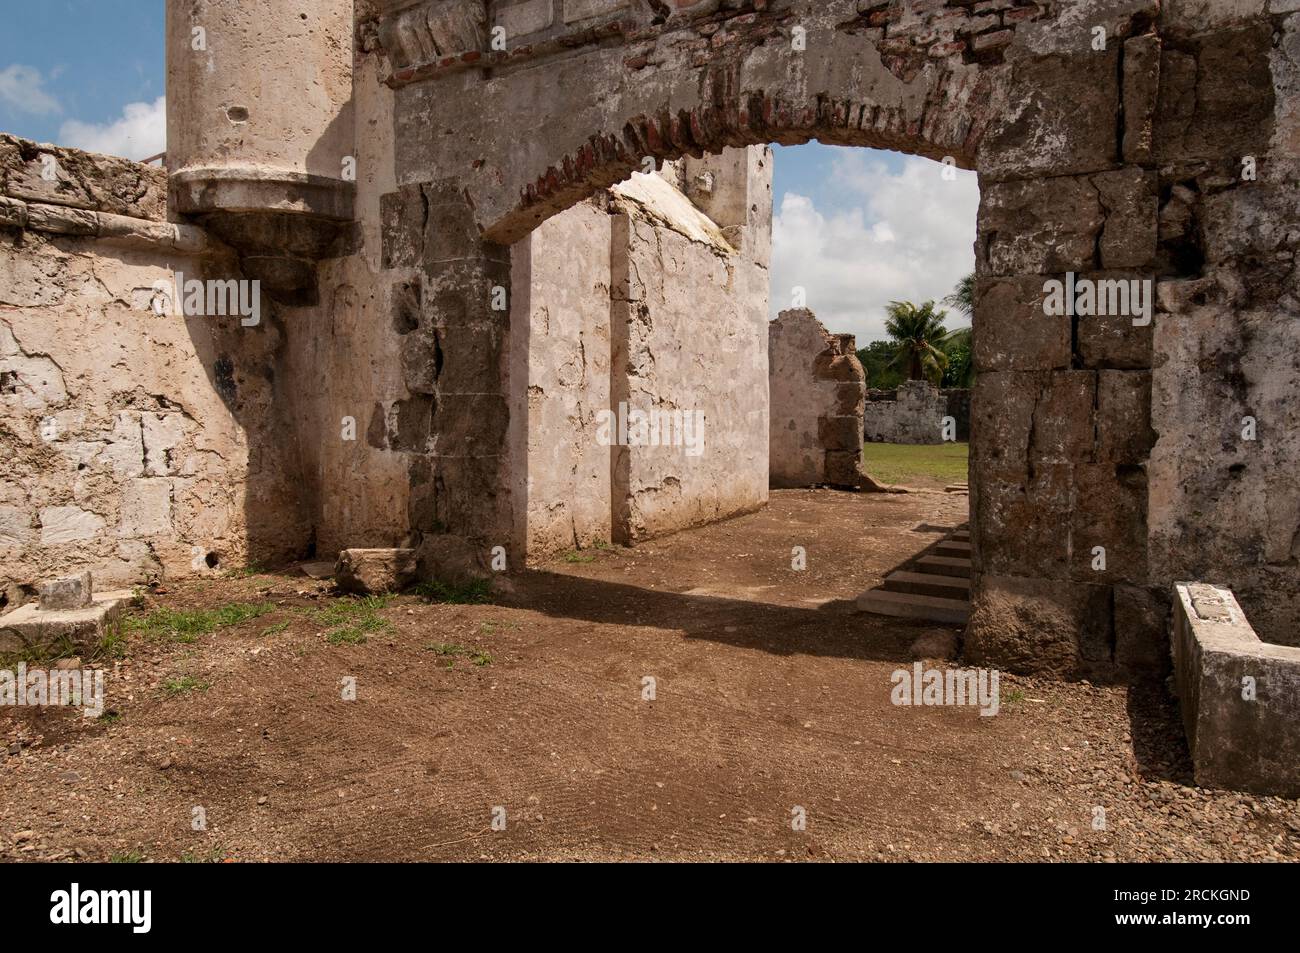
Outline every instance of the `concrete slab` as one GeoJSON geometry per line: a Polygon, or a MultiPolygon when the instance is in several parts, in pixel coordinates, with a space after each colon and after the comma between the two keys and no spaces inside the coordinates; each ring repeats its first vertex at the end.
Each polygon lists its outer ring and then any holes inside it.
{"type": "Polygon", "coordinates": [[[92,604],[85,608],[45,611],[36,603],[30,603],[0,617],[0,651],[44,654],[66,645],[80,652],[94,649],[118,620],[133,594],[130,590],[117,590],[94,595],[92,604]]]}

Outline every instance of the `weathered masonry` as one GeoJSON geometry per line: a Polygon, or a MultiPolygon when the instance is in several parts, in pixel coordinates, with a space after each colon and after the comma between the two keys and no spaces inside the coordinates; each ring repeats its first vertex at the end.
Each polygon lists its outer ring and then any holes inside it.
{"type": "MultiPolygon", "coordinates": [[[[1108,675],[1162,666],[1173,582],[1203,578],[1231,588],[1263,640],[1296,645],[1300,613],[1300,320],[1300,10],[1294,0],[500,0],[239,0],[169,2],[169,215],[202,227],[215,268],[262,280],[274,299],[259,329],[191,321],[161,387],[104,382],[131,433],[183,408],[173,447],[195,447],[190,464],[154,432],[157,454],[132,481],[170,480],[166,506],[188,535],[122,539],[172,573],[190,572],[195,547],[230,561],[352,546],[415,547],[424,574],[460,573],[503,545],[516,566],[529,548],[529,449],[519,421],[529,385],[519,372],[520,296],[521,242],[565,215],[584,215],[630,173],[685,158],[687,171],[730,149],[809,141],[896,149],[978,170],[980,179],[971,482],[974,582],[966,655],[1007,667],[1108,675]],[[1043,313],[1044,282],[1068,277],[1150,282],[1156,304],[1150,320],[1043,313]],[[195,507],[193,483],[210,473],[231,501],[221,518],[195,507]],[[220,394],[220,405],[189,408],[179,388],[193,384],[220,394]],[[204,437],[207,418],[233,428],[234,453],[204,437]],[[363,440],[339,440],[341,417],[354,416],[363,440]]],[[[762,278],[762,207],[728,187],[716,202],[689,195],[737,254],[715,256],[714,290],[762,278]]],[[[30,489],[6,481],[1,542],[42,554],[42,508],[80,533],[98,498],[74,486],[30,489]]],[[[76,243],[93,239],[33,203],[0,217],[6,250],[29,270],[28,240],[75,271],[76,243]]],[[[54,352],[25,341],[36,292],[0,289],[7,355],[38,362],[54,352]]],[[[711,340],[681,340],[677,372],[721,380],[711,340]]],[[[39,417],[25,410],[3,436],[37,465],[51,449],[34,434],[39,417]]],[[[758,323],[746,381],[766,379],[765,328],[758,323]]],[[[728,432],[764,441],[767,404],[728,432]]],[[[5,157],[5,195],[27,202],[12,188],[34,159],[5,157]]],[[[718,510],[762,503],[757,481],[744,501],[718,500],[718,510]]],[[[90,208],[71,184],[56,206],[90,208]]],[[[611,234],[609,268],[632,247],[611,234]]],[[[163,359],[141,343],[138,367],[163,359]]],[[[170,251],[139,266],[176,266],[170,251]]]]}

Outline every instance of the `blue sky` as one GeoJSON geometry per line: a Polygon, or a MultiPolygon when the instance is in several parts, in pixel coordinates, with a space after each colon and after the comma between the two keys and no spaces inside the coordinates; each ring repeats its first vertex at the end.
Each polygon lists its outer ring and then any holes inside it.
{"type": "Polygon", "coordinates": [[[36,140],[61,142],[60,133],[67,122],[106,127],[122,118],[127,103],[152,103],[165,93],[164,0],[4,0],[0,36],[0,129],[36,140]]]}
{"type": "MultiPolygon", "coordinates": [[[[775,148],[771,316],[791,306],[794,286],[806,289],[808,305],[833,332],[857,334],[860,345],[883,336],[884,306],[892,299],[919,301],[942,298],[974,265],[973,247],[978,193],[973,173],[958,172],[955,179],[944,179],[937,163],[896,153],[812,144],[775,148]]],[[[165,150],[164,0],[4,0],[0,38],[0,130],[33,139],[141,159],[165,150]]],[[[950,328],[969,323],[953,318],[950,328]]]]}
{"type": "MultiPolygon", "coordinates": [[[[953,169],[946,178],[941,163],[888,151],[829,146],[815,142],[793,147],[775,147],[772,267],[771,271],[771,316],[793,305],[792,289],[805,288],[807,303],[831,332],[856,334],[859,345],[884,337],[885,308],[891,300],[942,300],[973,267],[978,188],[976,174],[953,169]]],[[[950,314],[949,328],[969,326],[969,320],[950,314]]]]}

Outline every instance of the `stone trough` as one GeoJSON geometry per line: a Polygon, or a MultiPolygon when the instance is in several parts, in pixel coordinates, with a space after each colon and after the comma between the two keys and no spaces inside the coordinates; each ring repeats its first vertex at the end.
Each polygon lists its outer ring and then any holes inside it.
{"type": "Polygon", "coordinates": [[[1230,589],[1201,583],[1178,583],[1175,587],[1175,609],[1172,633],[1172,649],[1176,687],[1198,785],[1291,797],[1300,796],[1300,649],[1260,641],[1230,589]]]}

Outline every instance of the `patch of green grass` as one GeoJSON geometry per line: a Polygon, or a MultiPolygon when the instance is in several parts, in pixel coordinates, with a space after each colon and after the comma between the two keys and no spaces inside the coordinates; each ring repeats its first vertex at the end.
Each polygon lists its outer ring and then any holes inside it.
{"type": "Polygon", "coordinates": [[[165,639],[172,642],[189,643],[195,642],[199,636],[213,632],[217,629],[242,623],[274,611],[275,607],[272,603],[234,603],[211,610],[179,610],[159,608],[145,616],[128,619],[125,628],[152,637],[165,639]]]}
{"type": "Polygon", "coordinates": [[[453,643],[434,643],[425,647],[427,651],[430,651],[437,655],[444,656],[455,656],[468,654],[470,650],[463,646],[453,643]]]}
{"type": "Polygon", "coordinates": [[[291,620],[285,620],[271,625],[264,628],[261,634],[264,636],[279,634],[287,630],[291,624],[291,620]]]}
{"type": "Polygon", "coordinates": [[[108,862],[116,864],[127,864],[142,863],[146,860],[144,852],[138,849],[129,851],[115,853],[111,855],[108,862]]]}
{"type": "Polygon", "coordinates": [[[205,852],[199,853],[188,851],[183,852],[178,859],[181,864],[196,864],[221,863],[225,858],[225,849],[218,845],[214,845],[205,852]]]}
{"type": "Polygon", "coordinates": [[[127,626],[122,621],[109,624],[104,634],[96,645],[88,647],[66,635],[61,635],[39,649],[27,648],[11,652],[0,653],[0,669],[14,669],[20,662],[30,666],[48,664],[75,657],[86,663],[100,662],[125,657],[127,638],[124,630],[127,626]]]}
{"type": "Polygon", "coordinates": [[[571,563],[580,564],[591,563],[595,561],[595,556],[583,553],[577,550],[572,550],[565,553],[563,558],[566,562],[571,563]]]}
{"type": "Polygon", "coordinates": [[[879,443],[865,443],[863,458],[864,469],[868,474],[883,483],[917,486],[932,486],[966,482],[968,478],[968,460],[969,444],[946,442],[933,445],[910,445],[879,443]]]}
{"type": "Polygon", "coordinates": [[[177,697],[195,691],[207,691],[211,684],[189,675],[168,678],[163,683],[163,690],[168,697],[177,697]]]}
{"type": "Polygon", "coordinates": [[[481,604],[487,602],[491,594],[491,582],[486,579],[478,579],[459,585],[451,585],[436,581],[419,583],[410,590],[416,595],[430,603],[465,604],[481,604]]]}
{"type": "Polygon", "coordinates": [[[437,655],[450,658],[453,662],[449,662],[447,667],[451,667],[456,657],[467,657],[475,665],[481,667],[491,664],[493,660],[489,653],[452,643],[434,643],[425,647],[427,651],[432,651],[437,655]]]}
{"type": "Polygon", "coordinates": [[[97,720],[103,724],[110,725],[120,721],[121,717],[122,717],[120,713],[114,710],[109,710],[101,714],[97,720]]]}
{"type": "Polygon", "coordinates": [[[314,613],[316,620],[331,629],[325,634],[329,644],[361,644],[367,641],[367,634],[390,628],[390,623],[378,614],[389,604],[389,597],[372,595],[360,598],[349,597],[337,599],[314,613]]]}
{"type": "Polygon", "coordinates": [[[248,577],[265,574],[266,568],[260,564],[255,562],[251,562],[243,567],[228,570],[223,573],[224,577],[230,579],[248,578],[248,577]]]}
{"type": "Polygon", "coordinates": [[[1012,688],[1005,691],[999,691],[999,701],[1001,705],[1015,705],[1023,702],[1025,695],[1020,689],[1012,688]]]}

